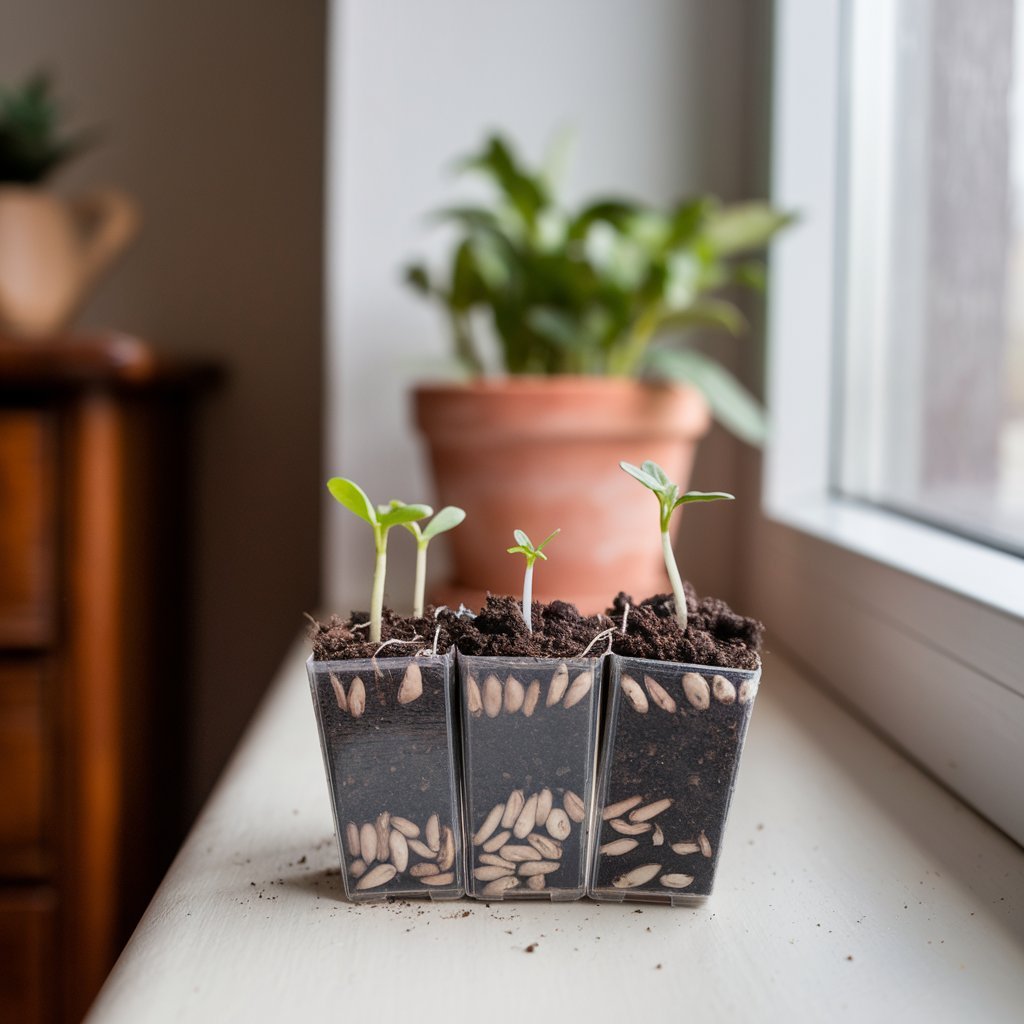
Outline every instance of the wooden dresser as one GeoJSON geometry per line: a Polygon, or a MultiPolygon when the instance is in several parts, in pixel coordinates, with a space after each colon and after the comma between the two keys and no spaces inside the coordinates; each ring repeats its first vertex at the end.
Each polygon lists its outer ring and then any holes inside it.
{"type": "Polygon", "coordinates": [[[105,335],[27,344],[0,341],[0,1022],[77,1021],[95,995],[166,865],[183,829],[180,798],[183,743],[189,421],[195,396],[217,376],[212,367],[164,363],[143,342],[123,336],[105,335]]]}

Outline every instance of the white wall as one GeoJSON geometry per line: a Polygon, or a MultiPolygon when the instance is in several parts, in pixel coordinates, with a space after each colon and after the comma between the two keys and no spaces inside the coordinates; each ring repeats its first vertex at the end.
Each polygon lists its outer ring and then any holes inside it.
{"type": "MultiPolygon", "coordinates": [[[[566,184],[571,201],[607,190],[666,203],[688,192],[710,189],[726,197],[750,190],[752,39],[766,24],[757,6],[737,0],[520,0],[514,5],[465,0],[335,0],[330,43],[327,279],[328,351],[326,471],[362,481],[374,500],[422,498],[427,493],[419,446],[409,425],[407,387],[423,370],[423,360],[446,354],[446,338],[439,314],[404,289],[399,268],[407,258],[444,252],[441,238],[428,230],[423,214],[453,198],[451,161],[479,145],[486,129],[498,127],[510,134],[533,160],[560,128],[571,127],[579,134],[576,157],[566,184]]],[[[330,608],[365,607],[372,556],[368,530],[327,499],[324,595],[330,608]]],[[[405,606],[411,544],[395,543],[389,575],[391,595],[399,609],[405,606]]]]}

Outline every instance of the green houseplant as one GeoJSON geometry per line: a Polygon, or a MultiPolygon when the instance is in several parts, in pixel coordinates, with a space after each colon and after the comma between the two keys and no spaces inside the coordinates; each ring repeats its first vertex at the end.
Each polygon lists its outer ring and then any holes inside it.
{"type": "MultiPolygon", "coordinates": [[[[545,522],[562,521],[568,539],[549,587],[594,608],[614,579],[646,594],[659,574],[659,554],[641,529],[640,501],[635,497],[624,528],[622,507],[614,511],[624,546],[596,562],[590,555],[597,538],[610,536],[610,516],[584,497],[611,486],[607,467],[626,455],[654,454],[685,487],[698,438],[709,428],[709,412],[740,439],[757,445],[764,436],[764,419],[759,405],[726,368],[691,344],[702,330],[741,334],[747,322],[727,289],[760,288],[765,274],[759,253],[792,218],[759,201],[725,204],[704,195],[664,209],[625,199],[598,199],[572,211],[559,201],[549,174],[524,165],[507,141],[496,135],[459,166],[490,181],[496,195],[489,205],[456,205],[437,212],[436,218],[457,232],[448,267],[433,272],[420,262],[405,268],[408,284],[441,307],[452,336],[453,354],[470,379],[460,384],[421,386],[415,395],[418,422],[429,442],[439,500],[466,508],[478,528],[540,530],[545,522]],[[544,481],[566,480],[569,473],[579,482],[546,503],[544,481]],[[516,496],[531,493],[533,514],[516,496]],[[498,360],[480,341],[490,334],[498,360]],[[488,376],[490,366],[505,376],[488,376]]],[[[457,579],[470,590],[514,588],[511,569],[479,557],[491,547],[470,527],[455,540],[457,579]]]]}

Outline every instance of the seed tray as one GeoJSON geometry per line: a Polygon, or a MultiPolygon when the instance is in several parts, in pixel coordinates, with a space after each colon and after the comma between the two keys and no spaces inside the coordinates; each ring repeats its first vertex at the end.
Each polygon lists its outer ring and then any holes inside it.
{"type": "Polygon", "coordinates": [[[345,892],[350,901],[372,901],[392,896],[454,899],[463,895],[462,836],[453,724],[454,655],[320,662],[308,659],[307,670],[318,724],[338,838],[345,892]]]}
{"type": "Polygon", "coordinates": [[[738,763],[760,677],[760,670],[746,671],[609,656],[609,689],[595,819],[594,854],[589,895],[598,900],[656,902],[685,907],[702,903],[711,893],[738,763]]]}

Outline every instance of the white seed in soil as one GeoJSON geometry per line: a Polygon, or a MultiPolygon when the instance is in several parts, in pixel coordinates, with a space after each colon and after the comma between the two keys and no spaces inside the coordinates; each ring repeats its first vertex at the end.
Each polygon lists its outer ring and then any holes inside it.
{"type": "Polygon", "coordinates": [[[425,838],[427,846],[436,854],[440,849],[440,826],[438,814],[436,812],[431,814],[426,823],[425,830],[425,838]]]}
{"type": "Polygon", "coordinates": [[[420,697],[423,691],[422,676],[419,665],[414,661],[409,664],[404,674],[398,691],[397,698],[399,705],[405,705],[411,703],[420,697]]]}
{"type": "Polygon", "coordinates": [[[412,877],[421,878],[431,875],[439,874],[440,870],[435,862],[427,861],[412,865],[409,869],[409,873],[412,877]]]}
{"type": "Polygon", "coordinates": [[[405,872],[408,866],[409,852],[408,842],[405,836],[397,830],[392,830],[389,837],[390,860],[400,874],[405,872]]]}
{"type": "Polygon", "coordinates": [[[420,878],[421,884],[432,886],[441,886],[452,885],[454,881],[454,872],[446,872],[444,873],[424,876],[420,878]]]}
{"type": "Polygon", "coordinates": [[[516,789],[511,792],[505,805],[505,809],[500,821],[500,827],[504,829],[510,829],[514,824],[525,806],[526,799],[522,790],[516,789]]]}
{"type": "Polygon", "coordinates": [[[585,807],[581,798],[574,791],[568,790],[564,793],[563,800],[563,805],[567,814],[574,822],[579,823],[583,821],[585,814],[585,807]]]}
{"type": "Polygon", "coordinates": [[[349,822],[346,826],[345,836],[347,853],[353,857],[358,857],[361,852],[359,827],[353,822],[349,822]]]}
{"type": "Polygon", "coordinates": [[[705,833],[702,831],[698,838],[698,843],[701,854],[706,858],[710,858],[712,855],[712,846],[705,833]]]}
{"type": "Polygon", "coordinates": [[[502,705],[502,689],[501,684],[497,677],[492,674],[486,677],[483,686],[483,707],[487,717],[496,718],[500,713],[502,705]]]}
{"type": "Polygon", "coordinates": [[[433,860],[436,855],[425,843],[418,839],[409,838],[407,841],[409,849],[421,857],[428,860],[433,860]]]}
{"type": "Polygon", "coordinates": [[[481,693],[479,685],[475,678],[470,674],[467,680],[467,705],[469,713],[474,717],[479,717],[483,711],[483,705],[481,693]]]}
{"type": "Polygon", "coordinates": [[[721,675],[714,675],[712,678],[712,693],[715,699],[721,703],[726,704],[733,704],[736,700],[736,688],[730,680],[721,675]]]}
{"type": "Polygon", "coordinates": [[[539,700],[541,685],[539,679],[534,679],[529,685],[527,689],[522,710],[525,717],[531,717],[536,709],[539,700]]]}
{"type": "Polygon", "coordinates": [[[511,714],[517,712],[522,708],[525,698],[525,690],[522,684],[513,676],[509,675],[505,682],[504,699],[504,708],[506,712],[511,714]]]}
{"type": "Polygon", "coordinates": [[[568,838],[571,832],[572,827],[568,816],[564,810],[555,807],[548,815],[545,827],[550,836],[557,840],[564,840],[568,838]]]}
{"type": "Polygon", "coordinates": [[[642,801],[642,796],[638,795],[607,805],[602,812],[602,819],[605,821],[621,817],[625,813],[639,805],[642,801]]]}
{"type": "Polygon", "coordinates": [[[652,880],[663,869],[661,864],[644,864],[613,879],[612,885],[617,888],[633,888],[644,884],[652,880]]]}
{"type": "Polygon", "coordinates": [[[377,850],[379,859],[383,861],[387,859],[389,855],[390,843],[390,812],[384,811],[378,817],[375,824],[377,839],[377,850]]]}
{"type": "Polygon", "coordinates": [[[683,689],[689,703],[698,710],[705,710],[710,706],[711,698],[710,689],[706,680],[700,675],[696,673],[684,673],[682,680],[683,689]]]}
{"type": "Polygon", "coordinates": [[[664,874],[659,879],[659,883],[663,886],[670,888],[680,889],[688,887],[694,881],[694,876],[680,873],[664,874]]]}
{"type": "Polygon", "coordinates": [[[639,683],[629,675],[621,675],[620,680],[620,688],[634,710],[641,714],[646,714],[649,709],[649,703],[639,683]]]}
{"type": "Polygon", "coordinates": [[[528,861],[538,861],[543,859],[543,855],[533,845],[526,845],[506,844],[500,852],[500,856],[506,860],[517,863],[528,861]]]}
{"type": "Polygon", "coordinates": [[[691,855],[700,851],[700,847],[698,843],[688,842],[679,842],[671,844],[671,849],[676,853],[680,855],[691,855]]]}
{"type": "Polygon", "coordinates": [[[502,867],[509,869],[510,871],[514,871],[515,867],[515,863],[496,854],[481,853],[478,858],[481,864],[502,867]]]}
{"type": "Polygon", "coordinates": [[[377,857],[377,834],[375,826],[369,823],[365,823],[361,826],[360,833],[360,850],[362,858],[367,864],[371,864],[377,857]]]}
{"type": "Polygon", "coordinates": [[[677,709],[677,705],[675,701],[661,685],[650,676],[645,676],[644,681],[647,690],[655,704],[663,710],[671,714],[675,713],[677,709]]]}
{"type": "Polygon", "coordinates": [[[500,832],[482,844],[484,852],[493,853],[503,848],[511,837],[511,831],[505,830],[500,832]]]}
{"type": "Polygon", "coordinates": [[[553,804],[553,795],[550,789],[544,787],[539,794],[535,820],[535,828],[543,828],[553,804]]]}
{"type": "Polygon", "coordinates": [[[624,835],[634,836],[644,834],[652,829],[652,825],[648,822],[632,823],[626,821],[622,819],[612,819],[608,823],[613,830],[624,835]]]}
{"type": "Polygon", "coordinates": [[[366,700],[365,687],[360,677],[356,676],[352,681],[349,688],[348,701],[349,711],[353,718],[357,719],[361,717],[365,709],[366,700]]]}
{"type": "Polygon", "coordinates": [[[546,706],[551,707],[559,703],[565,694],[569,681],[569,674],[568,669],[565,663],[561,663],[556,669],[551,679],[546,700],[546,706]]]}
{"type": "Polygon", "coordinates": [[[628,853],[637,848],[639,844],[637,840],[628,838],[623,838],[603,844],[600,848],[600,854],[610,856],[619,856],[628,853]]]}
{"type": "Polygon", "coordinates": [[[473,845],[479,845],[485,842],[494,832],[505,811],[505,804],[497,804],[490,811],[479,829],[474,835],[472,839],[473,845]]]}
{"type": "Polygon", "coordinates": [[[526,881],[526,887],[533,891],[538,891],[543,890],[546,886],[546,877],[542,874],[537,874],[529,877],[526,881]]]}
{"type": "Polygon", "coordinates": [[[570,686],[565,696],[563,707],[567,709],[571,708],[580,702],[590,691],[593,685],[593,672],[588,670],[577,675],[570,686]]]}
{"type": "Polygon", "coordinates": [[[551,873],[557,870],[560,866],[559,862],[545,861],[530,861],[524,862],[519,865],[518,872],[521,877],[529,877],[537,875],[542,875],[551,873]]]}
{"type": "Polygon", "coordinates": [[[386,863],[381,863],[372,868],[357,881],[356,890],[363,890],[375,888],[390,882],[397,875],[397,870],[393,865],[386,863]]]}
{"type": "Polygon", "coordinates": [[[659,800],[637,808],[629,813],[629,821],[636,823],[650,820],[669,808],[674,801],[670,798],[664,798],[659,800]]]}
{"type": "Polygon", "coordinates": [[[514,876],[507,876],[488,883],[482,888],[481,895],[485,897],[495,897],[500,896],[509,890],[516,888],[519,884],[519,879],[514,876]]]}
{"type": "Polygon", "coordinates": [[[532,831],[535,825],[537,807],[539,800],[539,794],[532,794],[526,801],[521,812],[517,818],[513,830],[513,835],[519,839],[523,839],[532,831]]]}
{"type": "Polygon", "coordinates": [[[337,705],[342,712],[348,712],[348,705],[343,684],[336,674],[330,672],[329,676],[330,682],[335,694],[337,705]]]}
{"type": "Polygon", "coordinates": [[[554,860],[561,858],[563,851],[562,845],[555,840],[547,837],[538,833],[531,833],[527,838],[528,843],[545,859],[554,860]]]}
{"type": "Polygon", "coordinates": [[[442,871],[447,871],[453,867],[455,856],[455,844],[454,835],[452,829],[447,825],[442,828],[440,850],[437,858],[437,862],[442,871]]]}
{"type": "Polygon", "coordinates": [[[738,700],[740,704],[746,704],[753,700],[758,688],[758,684],[756,680],[752,679],[746,679],[741,682],[738,692],[738,700]]]}
{"type": "Polygon", "coordinates": [[[404,817],[396,816],[392,816],[391,823],[391,827],[399,832],[407,838],[417,838],[420,834],[420,828],[414,823],[404,817]]]}
{"type": "Polygon", "coordinates": [[[514,873],[514,866],[511,870],[507,868],[499,866],[485,865],[474,869],[473,874],[474,878],[480,881],[492,881],[503,877],[507,877],[514,873]]]}
{"type": "Polygon", "coordinates": [[[367,871],[367,864],[360,858],[356,858],[349,863],[348,871],[351,876],[358,879],[367,871]]]}
{"type": "Polygon", "coordinates": [[[663,832],[659,825],[655,824],[652,839],[652,844],[656,846],[660,846],[664,844],[665,840],[665,837],[663,832]]]}

